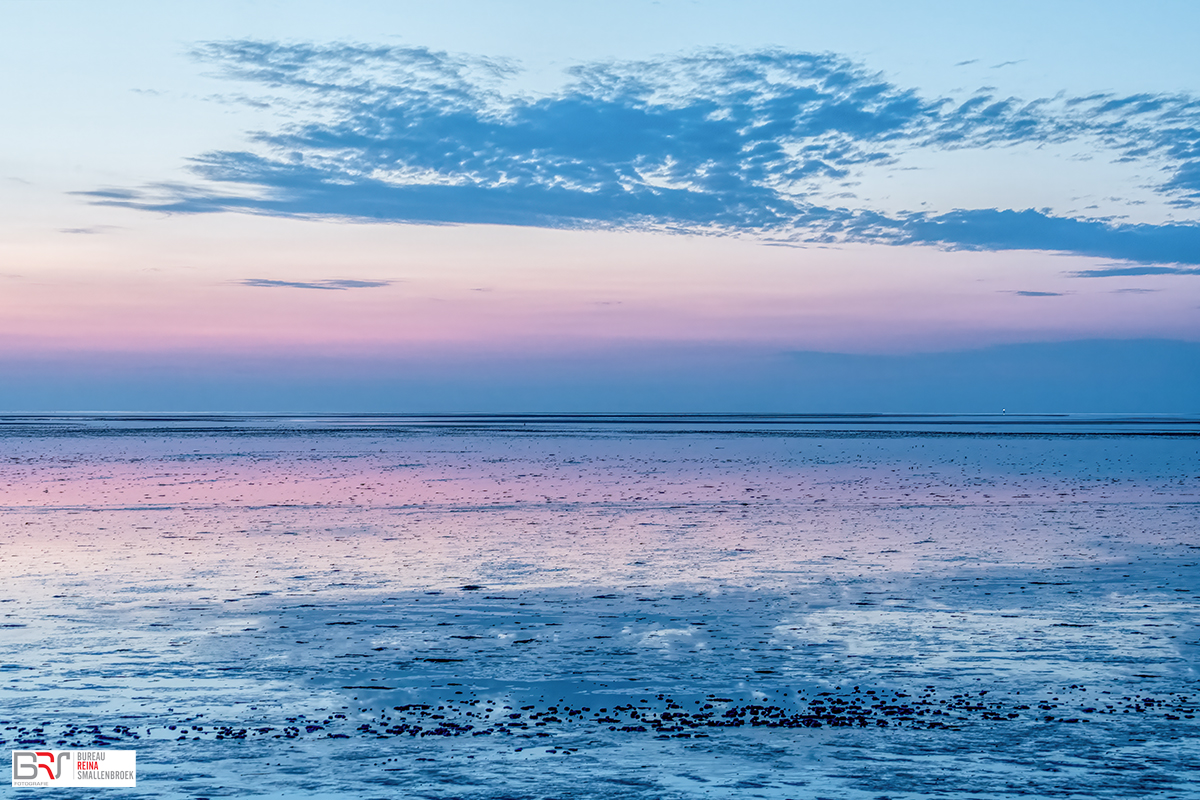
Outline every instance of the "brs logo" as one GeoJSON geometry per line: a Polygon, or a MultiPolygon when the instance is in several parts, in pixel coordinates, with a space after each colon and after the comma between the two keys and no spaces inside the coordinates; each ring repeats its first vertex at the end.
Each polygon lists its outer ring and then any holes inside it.
{"type": "Polygon", "coordinates": [[[63,776],[62,761],[71,761],[71,751],[58,751],[56,756],[54,752],[44,751],[13,751],[13,781],[27,781],[43,779],[47,777],[51,780],[56,780],[63,776]]]}

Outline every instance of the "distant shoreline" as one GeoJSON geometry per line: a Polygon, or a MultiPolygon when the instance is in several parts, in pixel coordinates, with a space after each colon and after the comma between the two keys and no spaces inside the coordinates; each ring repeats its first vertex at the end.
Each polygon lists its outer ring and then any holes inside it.
{"type": "Polygon", "coordinates": [[[273,414],[117,412],[0,413],[0,435],[41,435],[50,431],[98,434],[141,431],[163,434],[197,432],[241,431],[250,434],[299,434],[368,432],[373,434],[418,429],[442,429],[464,431],[627,434],[686,433],[703,434],[725,432],[749,435],[905,435],[1091,435],[1200,436],[1200,414],[1138,414],[1016,413],[1008,414],[816,413],[794,414],[754,413],[391,413],[273,414]]]}

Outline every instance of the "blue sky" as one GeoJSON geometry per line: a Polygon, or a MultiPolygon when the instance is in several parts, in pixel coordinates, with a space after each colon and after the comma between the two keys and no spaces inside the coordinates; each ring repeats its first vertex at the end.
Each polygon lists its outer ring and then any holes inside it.
{"type": "Polygon", "coordinates": [[[995,404],[1039,410],[1195,411],[1200,324],[1200,57],[1189,41],[1200,16],[1195,4],[1035,3],[445,3],[40,3],[10,2],[5,37],[5,104],[18,124],[6,126],[0,164],[5,234],[0,248],[2,409],[55,410],[84,407],[246,410],[590,410],[594,402],[642,410],[988,410],[995,404]],[[1112,377],[1117,364],[1140,372],[1134,393],[1112,377]],[[897,374],[926,376],[899,392],[897,374]],[[1026,374],[1013,368],[1014,352],[1030,358],[1026,374]]]}

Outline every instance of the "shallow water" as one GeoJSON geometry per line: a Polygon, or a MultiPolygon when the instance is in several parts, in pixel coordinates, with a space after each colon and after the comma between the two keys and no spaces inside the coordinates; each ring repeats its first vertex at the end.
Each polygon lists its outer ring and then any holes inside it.
{"type": "Polygon", "coordinates": [[[105,790],[114,797],[829,797],[1196,797],[1200,554],[1200,424],[1191,419],[1025,418],[138,418],[22,417],[0,421],[0,735],[5,747],[137,747],[139,788],[105,790]]]}

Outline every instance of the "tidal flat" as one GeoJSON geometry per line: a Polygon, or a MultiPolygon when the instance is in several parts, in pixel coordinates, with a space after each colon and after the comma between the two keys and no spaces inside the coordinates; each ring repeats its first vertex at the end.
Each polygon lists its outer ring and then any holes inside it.
{"type": "Polygon", "coordinates": [[[105,797],[648,798],[1199,797],[1200,733],[1200,418],[1018,417],[557,417],[224,417],[63,415],[0,418],[0,746],[137,749],[138,788],[104,790],[105,797]]]}

